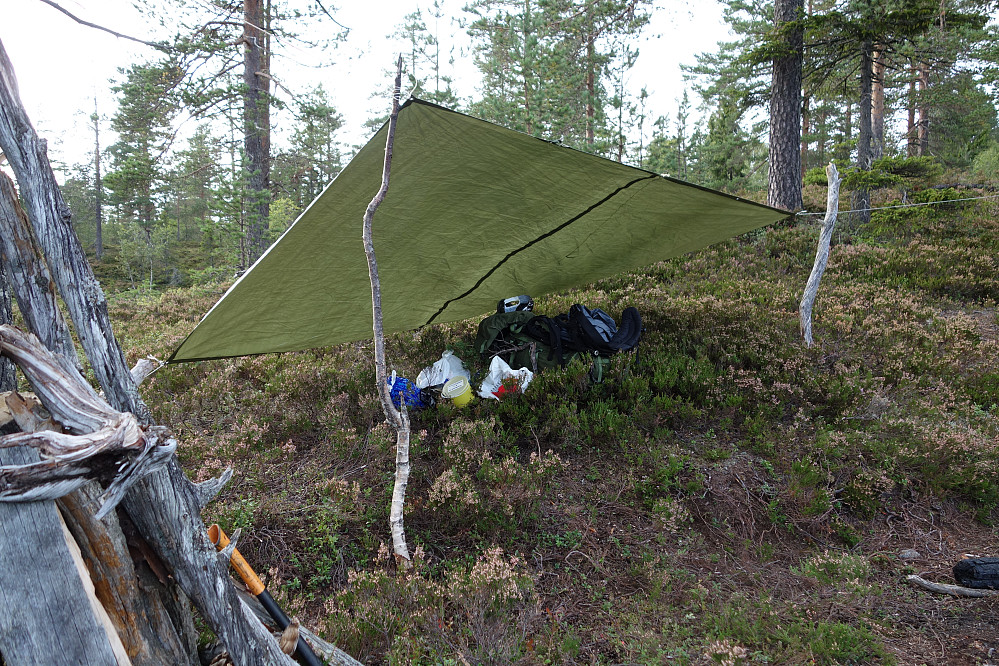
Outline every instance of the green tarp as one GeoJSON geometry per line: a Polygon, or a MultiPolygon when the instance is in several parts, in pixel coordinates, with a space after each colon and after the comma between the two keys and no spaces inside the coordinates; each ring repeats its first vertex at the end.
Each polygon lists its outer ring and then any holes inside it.
{"type": "MultiPolygon", "coordinates": [[[[457,321],[494,311],[498,299],[524,293],[539,296],[652,264],[777,221],[788,213],[557,145],[412,98],[399,112],[388,194],[374,216],[373,235],[381,282],[385,332],[411,330],[431,323],[457,321]]],[[[372,337],[371,292],[362,241],[362,219],[367,206],[380,187],[387,127],[383,127],[277,242],[227,292],[173,354],[170,360],[177,362],[306,349],[372,337]]]]}

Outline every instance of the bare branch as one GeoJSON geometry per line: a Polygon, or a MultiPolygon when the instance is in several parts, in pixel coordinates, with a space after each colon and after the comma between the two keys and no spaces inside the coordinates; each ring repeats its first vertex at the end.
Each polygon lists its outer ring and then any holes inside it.
{"type": "Polygon", "coordinates": [[[212,501],[233,476],[233,472],[232,468],[226,468],[220,477],[207,480],[195,485],[195,489],[197,496],[199,505],[203,508],[211,501],[212,501]]]}
{"type": "Polygon", "coordinates": [[[39,0],[61,12],[82,25],[106,32],[116,37],[122,38],[146,45],[161,51],[167,52],[171,51],[171,47],[164,43],[151,42],[120,33],[105,27],[84,20],[76,16],[61,6],[51,0],[39,0]]]}
{"type": "Polygon", "coordinates": [[[132,376],[134,383],[138,386],[148,377],[165,364],[151,355],[136,362],[130,372],[132,376]]]}
{"type": "Polygon", "coordinates": [[[389,519],[396,562],[402,568],[408,568],[411,564],[403,526],[403,519],[406,488],[410,469],[409,456],[410,423],[404,402],[398,410],[393,405],[387,380],[380,283],[373,241],[372,226],[374,214],[386,195],[389,186],[395,131],[400,105],[399,98],[401,89],[402,59],[400,54],[397,64],[397,70],[392,101],[392,109],[388,125],[381,186],[367,207],[364,215],[362,237],[368,266],[372,300],[376,382],[383,409],[387,420],[397,433],[396,472],[389,519]]]}
{"type": "MultiPolygon", "coordinates": [[[[175,453],[177,443],[165,428],[154,426],[142,428],[133,414],[117,412],[97,397],[93,390],[75,370],[68,369],[55,354],[44,348],[38,339],[9,325],[0,327],[0,353],[17,363],[36,390],[50,413],[77,435],[48,430],[26,432],[0,437],[0,448],[27,446],[37,449],[43,459],[36,463],[0,466],[0,501],[31,501],[57,498],[79,488],[91,479],[114,477],[103,497],[103,505],[96,515],[98,519],[107,514],[121,499],[130,486],[143,476],[160,467],[175,453]]],[[[8,396],[5,402],[14,416],[21,408],[8,396]]]]}

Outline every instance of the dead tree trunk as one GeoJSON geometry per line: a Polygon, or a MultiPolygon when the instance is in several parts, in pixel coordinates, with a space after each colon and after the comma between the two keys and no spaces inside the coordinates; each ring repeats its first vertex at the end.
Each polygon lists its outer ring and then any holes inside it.
{"type": "MultiPolygon", "coordinates": [[[[0,144],[17,176],[35,233],[91,365],[113,408],[135,414],[141,423],[150,424],[149,412],[140,398],[111,329],[106,300],[85,259],[78,240],[72,232],[69,211],[60,194],[47,159],[44,143],[36,136],[21,105],[12,68],[0,42],[0,144]]],[[[141,533],[165,563],[169,572],[196,604],[205,619],[226,646],[235,665],[280,664],[290,666],[294,663],[280,651],[276,641],[240,602],[207,537],[199,516],[203,500],[172,456],[165,470],[153,473],[136,484],[123,503],[141,533]]]]}
{"type": "Polygon", "coordinates": [[[381,187],[369,204],[364,215],[362,236],[368,265],[372,293],[373,327],[375,350],[376,384],[386,418],[397,434],[396,473],[390,511],[390,526],[393,542],[393,550],[398,566],[408,569],[411,561],[405,537],[403,518],[406,488],[410,469],[409,455],[410,428],[408,415],[404,403],[397,410],[393,405],[388,384],[384,347],[380,284],[372,234],[372,225],[374,213],[385,197],[389,185],[395,128],[399,110],[402,60],[400,55],[398,63],[387,137],[381,187]]]}
{"type": "MultiPolygon", "coordinates": [[[[191,663],[196,652],[194,626],[183,626],[178,630],[174,629],[169,609],[176,603],[148,569],[134,567],[117,515],[113,513],[98,521],[94,515],[95,498],[101,493],[96,483],[92,482],[76,491],[59,499],[58,504],[70,531],[81,550],[99,599],[108,613],[135,665],[171,663],[176,664],[191,663]]],[[[33,239],[27,218],[17,201],[13,185],[5,175],[0,174],[0,262],[9,268],[13,290],[28,328],[42,335],[41,343],[61,359],[72,359],[72,366],[75,370],[79,365],[68,327],[57,305],[55,290],[42,256],[33,239]]]]}
{"type": "Polygon", "coordinates": [[[75,367],[80,367],[78,356],[68,327],[57,302],[55,286],[30,231],[30,226],[26,215],[20,205],[13,183],[5,174],[0,173],[0,259],[7,268],[8,278],[25,322],[30,330],[34,331],[45,346],[70,361],[75,367]]]}
{"type": "MultiPolygon", "coordinates": [[[[9,666],[59,664],[88,665],[92,664],[123,665],[132,663],[126,658],[118,659],[124,653],[116,632],[107,628],[99,619],[92,604],[96,599],[86,588],[67,543],[61,518],[53,501],[18,504],[0,504],[0,648],[3,662],[9,666]]],[[[0,451],[0,463],[7,465],[31,464],[39,461],[38,454],[29,448],[0,451]]]]}
{"type": "Polygon", "coordinates": [[[828,260],[831,237],[838,213],[840,177],[834,163],[830,162],[826,169],[828,181],[827,207],[814,264],[805,288],[799,308],[800,323],[803,337],[808,347],[813,346],[811,311],[828,260]]]}
{"type": "MultiPolygon", "coordinates": [[[[6,325],[12,323],[13,319],[12,302],[12,294],[4,262],[0,255],[0,325],[6,325]]],[[[8,359],[0,356],[0,393],[16,389],[16,374],[14,364],[8,359]]],[[[4,235],[0,229],[0,236],[4,235]]]]}

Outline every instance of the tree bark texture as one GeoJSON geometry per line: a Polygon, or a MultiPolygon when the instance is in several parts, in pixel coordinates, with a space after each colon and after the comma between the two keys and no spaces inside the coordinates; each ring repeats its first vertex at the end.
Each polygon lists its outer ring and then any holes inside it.
{"type": "MultiPolygon", "coordinates": [[[[100,506],[100,488],[95,482],[56,501],[71,533],[80,548],[97,596],[108,613],[135,666],[156,666],[160,664],[193,664],[192,656],[197,654],[197,631],[190,613],[182,616],[171,612],[174,606],[164,582],[166,572],[163,564],[144,540],[131,528],[127,537],[119,521],[119,512],[112,512],[99,521],[94,517],[94,507],[100,506]]],[[[121,511],[121,518],[130,524],[128,516],[121,511]]]]}
{"type": "MultiPolygon", "coordinates": [[[[13,322],[12,299],[12,294],[4,262],[0,256],[0,326],[9,324],[13,322]]],[[[16,372],[14,363],[5,357],[0,357],[0,393],[16,389],[16,372]]],[[[0,237],[4,232],[0,228],[0,237]]]]}
{"type": "MultiPolygon", "coordinates": [[[[862,43],[862,54],[860,66],[860,96],[858,108],[858,116],[857,168],[862,171],[869,171],[872,163],[872,97],[873,75],[873,44],[869,41],[862,43]]],[[[862,224],[870,222],[870,192],[866,187],[860,186],[853,192],[852,207],[857,212],[853,213],[853,219],[862,224]]]]}
{"type": "Polygon", "coordinates": [[[880,159],[884,156],[885,134],[885,80],[886,68],[883,50],[879,49],[875,53],[873,58],[872,81],[872,100],[871,123],[872,138],[871,145],[871,157],[872,161],[880,159]]]}
{"type": "MultiPolygon", "coordinates": [[[[157,592],[151,584],[135,588],[136,574],[114,513],[99,521],[93,514],[100,492],[96,482],[90,482],[77,491],[63,497],[59,502],[69,529],[79,544],[100,600],[114,623],[134,666],[168,663],[179,664],[191,661],[187,655],[196,655],[196,647],[190,642],[197,634],[193,627],[179,633],[166,623],[171,618],[166,607],[174,604],[173,600],[159,598],[164,589],[161,585],[157,592]],[[182,647],[185,632],[190,638],[186,649],[182,647]]],[[[54,287],[40,253],[32,238],[28,221],[16,198],[12,181],[0,173],[0,267],[8,266],[12,277],[11,283],[23,317],[29,328],[44,336],[42,344],[63,359],[70,358],[73,369],[78,369],[79,361],[66,323],[57,305],[54,287]]],[[[7,357],[2,356],[0,366],[14,367],[7,357]]],[[[0,383],[0,390],[10,390],[15,386],[0,383]]],[[[10,317],[0,317],[0,324],[10,323],[10,317]]],[[[34,461],[38,461],[37,454],[31,453],[34,461]]],[[[16,511],[17,505],[11,505],[10,511],[16,511]]]]}
{"type": "MultiPolygon", "coordinates": [[[[18,504],[0,503],[0,652],[6,666],[65,664],[87,666],[119,664],[106,629],[94,614],[90,598],[66,543],[62,525],[55,502],[44,501],[18,504]]],[[[19,448],[0,451],[0,463],[8,465],[37,463],[40,459],[34,450],[19,448]]]]}
{"type": "Polygon", "coordinates": [[[811,312],[821,279],[827,264],[832,234],[838,213],[840,178],[834,163],[830,162],[826,169],[828,181],[827,202],[827,207],[814,264],[805,288],[799,308],[800,326],[806,345],[810,348],[813,344],[811,312]]]}
{"type": "Polygon", "coordinates": [[[121,350],[113,337],[106,298],[84,257],[84,252],[71,226],[71,213],[60,192],[48,160],[45,142],[37,137],[20,102],[15,76],[6,53],[0,42],[0,148],[6,155],[16,175],[36,239],[46,260],[51,275],[73,318],[77,334],[88,355],[91,365],[100,384],[108,392],[110,403],[121,411],[131,411],[143,422],[149,421],[149,412],[134,386],[114,379],[129,376],[129,368],[121,350]]]}
{"type": "Polygon", "coordinates": [[[906,153],[907,157],[916,157],[918,150],[918,139],[916,127],[916,71],[915,67],[910,67],[910,78],[908,86],[907,107],[907,128],[906,132],[907,144],[907,149],[906,153]]]}
{"type": "Polygon", "coordinates": [[[267,68],[267,47],[268,37],[264,29],[266,17],[262,0],[244,0],[244,143],[246,166],[247,192],[246,196],[248,265],[253,263],[263,253],[267,246],[266,238],[269,218],[269,168],[270,164],[269,75],[267,68]]]}
{"type": "MultiPolygon", "coordinates": [[[[587,145],[593,145],[595,141],[595,95],[596,91],[595,86],[595,71],[596,67],[595,58],[595,35],[589,34],[587,37],[587,60],[586,83],[586,116],[585,139],[587,145]]],[[[587,21],[587,30],[593,31],[592,23],[587,21]]]]}
{"type": "Polygon", "coordinates": [[[930,123],[928,105],[926,99],[930,82],[929,75],[929,64],[925,62],[920,62],[918,66],[917,77],[917,91],[918,109],[917,132],[917,156],[922,157],[928,155],[928,150],[930,123]]]}
{"type": "Polygon", "coordinates": [[[411,561],[404,533],[404,516],[405,495],[410,469],[409,454],[410,432],[409,418],[404,404],[397,410],[393,404],[390,393],[385,355],[385,349],[379,275],[373,241],[373,218],[378,207],[384,199],[389,188],[395,129],[400,105],[402,62],[401,55],[398,61],[385,153],[381,186],[366,209],[363,222],[362,238],[368,265],[372,293],[373,327],[375,354],[376,384],[386,418],[397,434],[396,463],[396,473],[390,509],[389,523],[393,541],[393,550],[398,566],[408,569],[411,561]]]}
{"type": "Polygon", "coordinates": [[[801,20],[803,12],[803,0],[776,0],[774,20],[776,28],[784,31],[786,55],[774,59],[772,67],[772,93],[770,107],[770,131],[768,193],[768,203],[772,206],[789,210],[798,210],[802,208],[801,174],[802,170],[801,149],[802,143],[801,122],[803,30],[798,23],[795,27],[787,27],[788,23],[801,20]]]}
{"type": "Polygon", "coordinates": [[[58,305],[54,283],[40,251],[32,235],[29,221],[19,202],[13,183],[6,174],[0,173],[0,260],[7,267],[8,279],[22,315],[29,330],[35,331],[44,346],[70,361],[75,367],[80,368],[80,362],[68,326],[58,305]]]}
{"type": "MultiPolygon", "coordinates": [[[[70,225],[70,213],[60,194],[45,153],[45,145],[35,134],[20,102],[12,68],[0,42],[0,147],[6,154],[18,178],[36,236],[75,325],[77,333],[109,402],[118,410],[132,412],[144,423],[150,423],[149,413],[138,394],[123,355],[113,335],[105,297],[87,263],[81,247],[70,225]]],[[[175,457],[167,463],[167,468],[143,478],[126,496],[123,505],[141,533],[167,565],[173,577],[196,604],[206,620],[226,646],[236,666],[281,664],[292,666],[292,660],[281,652],[275,640],[240,602],[230,584],[225,565],[218,561],[201,521],[197,489],[184,476],[175,457]]],[[[183,595],[178,595],[180,605],[171,612],[185,615],[183,595]]]]}
{"type": "Polygon", "coordinates": [[[810,96],[803,91],[802,95],[801,130],[800,157],[800,177],[803,180],[808,168],[808,162],[809,144],[808,137],[812,130],[811,125],[810,102],[810,96]]]}

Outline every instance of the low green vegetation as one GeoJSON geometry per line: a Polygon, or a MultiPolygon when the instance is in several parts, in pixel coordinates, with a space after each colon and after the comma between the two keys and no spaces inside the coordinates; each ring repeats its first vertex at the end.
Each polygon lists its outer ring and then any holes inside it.
{"type": "MultiPolygon", "coordinates": [[[[802,344],[796,306],[813,261],[818,232],[815,223],[761,231],[580,290],[534,298],[538,313],[559,313],[577,301],[618,315],[626,305],[639,308],[647,330],[637,352],[614,358],[603,384],[592,385],[584,363],[539,374],[524,395],[457,408],[446,402],[412,416],[414,434],[405,526],[417,566],[400,574],[389,556],[388,506],[394,468],[394,439],[376,398],[371,343],[162,368],[142,388],[159,421],[174,428],[185,468],[199,482],[232,467],[236,476],[204,514],[206,521],[244,530],[240,548],[293,614],[367,664],[927,664],[984,662],[998,635],[987,621],[990,600],[941,601],[904,585],[904,574],[917,573],[947,582],[949,569],[962,553],[995,555],[999,475],[999,204],[985,202],[877,212],[867,227],[840,226],[814,310],[815,347],[802,344]]],[[[166,356],[221,294],[221,286],[111,296],[113,314],[129,356],[166,356]]],[[[411,378],[449,347],[478,373],[486,364],[470,352],[477,320],[393,336],[386,354],[398,374],[411,378]]]]}

